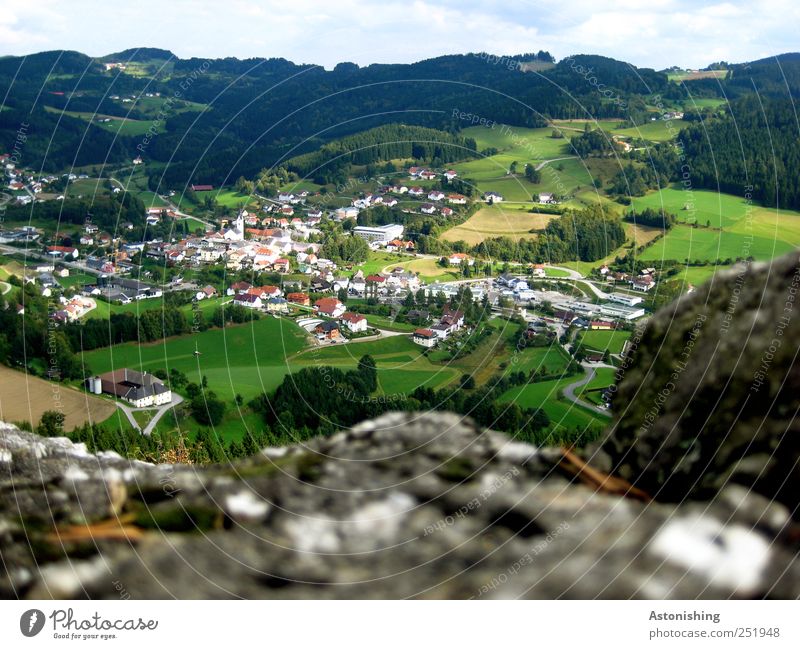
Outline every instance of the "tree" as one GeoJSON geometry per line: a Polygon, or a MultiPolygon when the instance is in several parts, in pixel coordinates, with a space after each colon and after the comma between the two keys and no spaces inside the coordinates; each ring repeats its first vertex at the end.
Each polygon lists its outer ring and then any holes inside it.
{"type": "Polygon", "coordinates": [[[41,417],[40,422],[36,430],[37,434],[48,437],[56,437],[64,435],[64,428],[65,416],[63,412],[55,410],[48,410],[43,413],[41,417]]]}
{"type": "Polygon", "coordinates": [[[192,414],[196,421],[205,425],[217,425],[221,422],[225,412],[225,403],[216,397],[213,392],[207,392],[204,394],[201,392],[191,399],[190,405],[192,414]]]}

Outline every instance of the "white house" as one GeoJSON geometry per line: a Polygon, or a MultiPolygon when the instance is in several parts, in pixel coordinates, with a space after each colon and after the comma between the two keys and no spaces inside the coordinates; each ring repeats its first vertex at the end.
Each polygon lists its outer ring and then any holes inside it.
{"type": "Polygon", "coordinates": [[[416,329],[412,337],[412,341],[415,343],[428,348],[435,346],[439,337],[430,329],[416,329]]]}
{"type": "Polygon", "coordinates": [[[366,317],[360,314],[350,312],[346,312],[341,316],[340,321],[347,329],[354,333],[367,331],[368,323],[366,317]]]}

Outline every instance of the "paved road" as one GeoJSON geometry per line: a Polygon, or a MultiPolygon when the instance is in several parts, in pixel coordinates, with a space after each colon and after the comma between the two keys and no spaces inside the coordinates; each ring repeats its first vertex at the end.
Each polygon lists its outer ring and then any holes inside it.
{"type": "Polygon", "coordinates": [[[592,381],[596,374],[595,367],[606,367],[606,365],[590,365],[582,362],[585,372],[585,376],[577,381],[565,387],[563,392],[565,397],[569,400],[596,413],[606,417],[611,417],[611,413],[607,410],[596,406],[580,399],[575,394],[576,389],[581,387],[592,381]]]}
{"type": "Polygon", "coordinates": [[[8,283],[0,281],[0,295],[4,295],[6,294],[12,289],[12,285],[8,283]]]}
{"type": "Polygon", "coordinates": [[[149,411],[153,408],[132,408],[120,402],[116,403],[117,407],[122,410],[135,430],[139,430],[144,436],[150,436],[153,430],[162,416],[168,411],[183,402],[184,400],[180,395],[173,393],[171,402],[163,405],[158,408],[155,415],[151,419],[142,431],[133,414],[138,411],[149,411]]]}
{"type": "Polygon", "coordinates": [[[577,159],[579,156],[564,156],[566,157],[561,157],[553,159],[545,160],[538,164],[535,168],[536,171],[540,171],[543,168],[548,164],[554,162],[572,159],[577,159]]]}

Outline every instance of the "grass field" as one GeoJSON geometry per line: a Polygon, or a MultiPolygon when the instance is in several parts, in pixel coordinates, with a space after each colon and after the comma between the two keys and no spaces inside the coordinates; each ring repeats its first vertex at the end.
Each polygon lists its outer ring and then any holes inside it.
{"type": "Polygon", "coordinates": [[[692,227],[684,225],[677,225],[671,229],[667,235],[640,253],[640,259],[647,261],[654,261],[671,259],[681,261],[690,260],[713,261],[719,259],[733,259],[751,256],[758,260],[768,260],[794,249],[800,244],[800,235],[794,227],[774,233],[774,237],[754,234],[732,230],[718,230],[692,227]]]}
{"type": "Polygon", "coordinates": [[[152,120],[139,120],[110,115],[100,114],[95,114],[90,112],[64,111],[48,106],[44,106],[46,111],[58,114],[62,114],[83,120],[88,124],[92,124],[108,132],[117,133],[122,136],[139,136],[144,134],[152,127],[156,132],[160,133],[165,131],[163,124],[155,126],[152,120]],[[106,119],[111,120],[107,122],[101,121],[106,119]]]}
{"type": "Polygon", "coordinates": [[[586,348],[595,351],[604,352],[607,350],[612,354],[617,354],[621,353],[625,342],[630,336],[630,332],[626,331],[594,330],[588,330],[581,333],[580,343],[586,348]]]}
{"type": "Polygon", "coordinates": [[[500,397],[500,402],[513,402],[525,409],[536,409],[541,408],[549,417],[555,431],[582,431],[591,426],[606,423],[606,420],[579,406],[565,400],[560,400],[559,396],[566,386],[576,381],[580,377],[570,377],[562,379],[532,383],[510,389],[500,397]]]}
{"type": "Polygon", "coordinates": [[[566,353],[560,345],[554,344],[548,347],[527,348],[518,353],[512,354],[509,366],[509,371],[522,371],[528,373],[532,371],[537,371],[543,375],[550,375],[561,374],[566,370],[569,360],[566,353]]]}
{"type": "Polygon", "coordinates": [[[788,222],[796,220],[800,227],[800,212],[789,210],[779,210],[749,203],[744,198],[709,190],[682,191],[677,185],[633,199],[632,205],[638,212],[647,207],[673,213],[679,221],[690,224],[695,223],[704,226],[708,224],[713,228],[729,228],[743,222],[780,224],[784,228],[788,222]]]}
{"type": "Polygon", "coordinates": [[[42,414],[48,410],[57,410],[65,414],[65,430],[69,431],[88,422],[99,423],[109,418],[117,410],[113,402],[90,395],[81,390],[57,383],[44,380],[4,366],[0,366],[0,421],[11,422],[27,421],[33,426],[38,425],[42,414]]]}
{"type": "Polygon", "coordinates": [[[497,205],[485,207],[479,210],[465,222],[447,231],[440,237],[444,240],[453,242],[461,240],[470,245],[477,245],[487,238],[503,236],[516,240],[535,237],[537,233],[532,233],[531,230],[542,230],[553,219],[559,215],[530,213],[525,210],[518,210],[497,205]]]}
{"type": "Polygon", "coordinates": [[[306,333],[291,321],[267,317],[251,323],[168,339],[152,343],[128,343],[85,353],[83,359],[93,372],[100,373],[124,367],[149,371],[175,368],[185,373],[191,381],[199,382],[204,375],[208,377],[209,387],[225,400],[230,400],[237,393],[248,399],[266,391],[273,391],[289,371],[285,358],[301,350],[306,345],[306,333]],[[202,352],[200,356],[193,355],[196,349],[202,352]]]}
{"type": "Polygon", "coordinates": [[[577,391],[575,395],[584,400],[598,405],[602,403],[602,390],[614,384],[616,370],[612,368],[596,368],[594,378],[588,383],[577,391]]]}
{"type": "Polygon", "coordinates": [[[633,138],[637,138],[657,142],[663,142],[675,138],[682,128],[687,127],[691,123],[680,119],[670,120],[657,119],[656,121],[651,121],[636,127],[621,129],[614,129],[612,133],[618,135],[633,138]]]}
{"type": "Polygon", "coordinates": [[[353,343],[342,345],[314,348],[289,358],[289,362],[293,367],[332,366],[344,369],[351,369],[357,366],[358,359],[367,353],[375,359],[378,369],[379,392],[383,394],[408,394],[418,387],[437,388],[451,381],[460,374],[455,368],[434,364],[422,354],[422,348],[414,344],[407,336],[396,336],[377,340],[353,343]]]}
{"type": "Polygon", "coordinates": [[[456,270],[440,266],[439,267],[437,259],[423,258],[419,258],[408,260],[408,257],[399,257],[395,256],[391,263],[386,264],[372,272],[379,272],[384,268],[389,270],[395,267],[402,267],[409,271],[416,272],[424,282],[446,282],[461,279],[460,273],[456,270]]]}

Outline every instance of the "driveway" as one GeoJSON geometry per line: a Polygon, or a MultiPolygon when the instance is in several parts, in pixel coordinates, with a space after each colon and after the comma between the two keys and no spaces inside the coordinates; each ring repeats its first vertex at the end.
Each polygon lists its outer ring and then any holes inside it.
{"type": "Polygon", "coordinates": [[[607,410],[596,406],[580,399],[575,394],[575,390],[589,383],[596,375],[595,367],[587,364],[582,364],[585,371],[585,376],[577,381],[565,387],[563,393],[567,399],[580,406],[591,410],[596,413],[606,417],[611,417],[611,413],[607,410]]]}
{"type": "Polygon", "coordinates": [[[121,409],[135,430],[139,430],[144,436],[150,436],[153,430],[162,416],[168,411],[183,402],[184,400],[181,396],[173,392],[172,397],[172,401],[159,407],[154,415],[143,430],[140,427],[133,414],[138,411],[152,411],[154,408],[132,408],[120,402],[116,403],[117,407],[121,409]]]}

